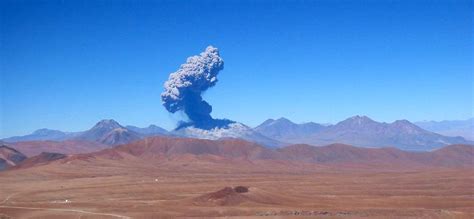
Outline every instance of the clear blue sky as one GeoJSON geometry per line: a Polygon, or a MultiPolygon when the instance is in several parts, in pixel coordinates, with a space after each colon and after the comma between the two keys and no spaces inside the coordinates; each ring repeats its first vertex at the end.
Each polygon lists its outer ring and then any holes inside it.
{"type": "Polygon", "coordinates": [[[286,117],[297,122],[312,121],[333,123],[357,114],[366,115],[376,120],[390,122],[397,119],[424,120],[465,119],[473,116],[473,6],[471,1],[257,1],[250,2],[225,1],[183,1],[176,3],[164,1],[16,1],[7,0],[0,3],[1,120],[0,137],[26,134],[43,127],[71,131],[87,130],[100,119],[113,118],[121,123],[143,126],[153,123],[169,129],[174,127],[181,115],[170,115],[161,105],[160,95],[163,83],[189,56],[200,53],[209,44],[219,48],[225,61],[225,68],[219,76],[220,82],[205,94],[205,99],[214,106],[213,117],[235,120],[253,126],[268,118],[286,117]]]}

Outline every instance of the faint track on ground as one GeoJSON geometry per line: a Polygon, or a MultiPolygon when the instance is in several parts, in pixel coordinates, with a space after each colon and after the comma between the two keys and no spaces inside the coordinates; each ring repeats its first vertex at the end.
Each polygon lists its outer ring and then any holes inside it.
{"type": "Polygon", "coordinates": [[[4,199],[0,204],[6,204],[10,198],[16,194],[17,193],[12,193],[14,194],[11,194],[4,199]]]}
{"type": "Polygon", "coordinates": [[[86,211],[85,210],[71,209],[51,208],[46,208],[32,207],[28,207],[10,206],[0,205],[0,208],[7,208],[20,209],[39,210],[53,211],[62,212],[69,212],[87,214],[105,216],[107,216],[125,219],[130,219],[132,218],[127,216],[115,214],[109,213],[101,213],[86,211]]]}

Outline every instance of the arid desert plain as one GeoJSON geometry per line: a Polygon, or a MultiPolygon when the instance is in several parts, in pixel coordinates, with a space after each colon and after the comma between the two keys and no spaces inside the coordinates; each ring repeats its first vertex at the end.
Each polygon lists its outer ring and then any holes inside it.
{"type": "MultiPolygon", "coordinates": [[[[183,217],[270,218],[289,218],[310,217],[335,218],[474,218],[474,173],[471,161],[467,166],[442,161],[432,162],[438,155],[432,152],[425,152],[415,155],[417,162],[410,161],[411,152],[383,149],[363,149],[345,145],[332,145],[324,147],[318,152],[305,151],[305,146],[292,146],[288,149],[275,151],[239,140],[214,141],[190,139],[154,138],[89,154],[72,155],[52,161],[40,160],[45,154],[26,160],[24,164],[0,173],[0,218],[172,218],[183,217]],[[294,161],[290,157],[313,153],[317,161],[309,162],[294,161]],[[422,165],[419,161],[424,156],[430,156],[430,162],[422,165]],[[375,160],[366,154],[372,154],[376,157],[389,157],[375,160]],[[365,153],[364,157],[357,157],[357,150],[365,153]],[[336,152],[338,160],[330,160],[336,152]],[[344,156],[348,150],[351,157],[344,156]]],[[[459,156],[463,159],[472,159],[472,146],[449,146],[438,151],[444,157],[459,156]]]]}

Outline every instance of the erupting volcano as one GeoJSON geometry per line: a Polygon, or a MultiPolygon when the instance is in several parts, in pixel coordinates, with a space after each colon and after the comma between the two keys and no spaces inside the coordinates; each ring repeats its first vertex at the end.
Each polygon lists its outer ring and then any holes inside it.
{"type": "Polygon", "coordinates": [[[189,121],[180,123],[176,129],[188,127],[192,127],[209,130],[215,128],[227,127],[232,121],[225,119],[215,119],[210,115],[213,107],[202,98],[202,93],[216,84],[218,80],[217,75],[224,67],[224,60],[220,57],[218,49],[212,46],[208,46],[205,51],[196,56],[189,57],[184,65],[183,63],[176,72],[170,74],[169,79],[164,83],[165,91],[160,95],[164,106],[169,112],[174,113],[178,111],[183,111],[187,116],[189,121]]]}

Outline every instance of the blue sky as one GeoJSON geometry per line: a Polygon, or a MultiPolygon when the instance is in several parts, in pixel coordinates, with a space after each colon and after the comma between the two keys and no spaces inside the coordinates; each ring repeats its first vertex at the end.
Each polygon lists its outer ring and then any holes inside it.
{"type": "Polygon", "coordinates": [[[213,107],[213,117],[228,118],[253,126],[268,118],[286,117],[297,122],[313,121],[333,123],[357,114],[366,115],[376,120],[390,122],[397,119],[424,120],[465,119],[473,116],[473,7],[471,1],[221,1],[47,1],[9,1],[1,1],[0,15],[1,115],[0,137],[26,134],[43,127],[71,131],[87,130],[100,119],[113,118],[121,123],[145,126],[152,123],[171,129],[183,115],[170,115],[161,105],[160,95],[164,81],[190,56],[200,53],[208,44],[218,47],[225,62],[225,69],[220,73],[217,85],[205,93],[204,97],[213,107]]]}

